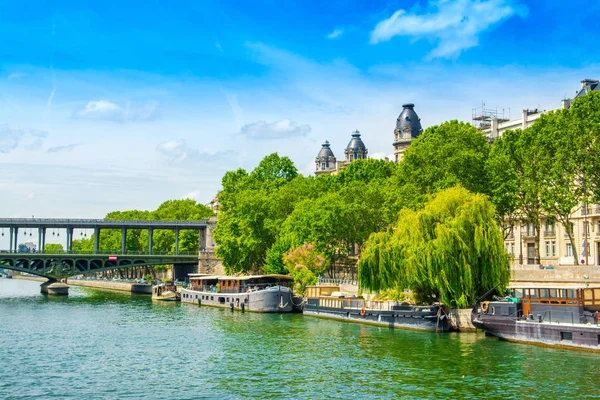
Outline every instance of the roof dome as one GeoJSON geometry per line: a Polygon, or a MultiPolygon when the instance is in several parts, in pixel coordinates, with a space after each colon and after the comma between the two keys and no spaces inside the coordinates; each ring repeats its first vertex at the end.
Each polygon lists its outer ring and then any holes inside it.
{"type": "Polygon", "coordinates": [[[414,104],[408,103],[403,105],[403,110],[399,116],[397,120],[396,128],[402,132],[406,132],[405,131],[410,129],[411,137],[415,138],[421,134],[423,130],[420,121],[420,119],[414,110],[414,104]]]}
{"type": "Polygon", "coordinates": [[[317,156],[317,160],[331,158],[335,158],[333,151],[330,148],[330,143],[326,140],[322,145],[322,147],[319,152],[317,156]]]}
{"type": "Polygon", "coordinates": [[[361,135],[359,131],[355,130],[352,134],[352,138],[349,143],[346,149],[348,151],[366,151],[366,147],[360,137],[361,135]]]}

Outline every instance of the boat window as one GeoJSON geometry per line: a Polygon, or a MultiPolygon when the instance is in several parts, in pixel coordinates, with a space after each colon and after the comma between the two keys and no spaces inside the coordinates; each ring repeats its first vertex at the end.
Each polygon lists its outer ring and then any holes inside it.
{"type": "Polygon", "coordinates": [[[495,307],[492,306],[491,309],[491,314],[494,315],[495,315],[495,307]]]}
{"type": "Polygon", "coordinates": [[[523,296],[523,289],[514,289],[514,293],[513,296],[517,298],[522,298],[523,296]]]}
{"type": "Polygon", "coordinates": [[[560,332],[561,336],[561,341],[572,341],[572,332],[560,332]]]}
{"type": "Polygon", "coordinates": [[[214,300],[214,296],[212,296],[211,295],[210,300],[214,300]]]}
{"type": "Polygon", "coordinates": [[[567,292],[568,298],[571,299],[577,299],[576,289],[568,289],[567,292]]]}
{"type": "Polygon", "coordinates": [[[566,299],[567,297],[567,290],[565,289],[561,289],[557,292],[559,292],[559,297],[563,299],[566,299]]]}
{"type": "Polygon", "coordinates": [[[529,293],[531,298],[538,298],[538,290],[536,289],[529,289],[529,293]]]}
{"type": "Polygon", "coordinates": [[[548,289],[540,289],[539,292],[540,292],[539,295],[540,298],[547,298],[549,297],[549,293],[548,289]]]}
{"type": "Polygon", "coordinates": [[[550,289],[549,292],[549,296],[553,298],[557,298],[559,297],[558,292],[558,290],[556,289],[550,289]]]}

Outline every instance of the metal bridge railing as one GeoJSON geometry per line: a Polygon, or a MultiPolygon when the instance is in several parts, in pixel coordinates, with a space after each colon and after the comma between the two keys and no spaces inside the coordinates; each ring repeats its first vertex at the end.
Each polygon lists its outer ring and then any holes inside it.
{"type": "Polygon", "coordinates": [[[187,256],[192,255],[197,256],[199,252],[179,251],[177,255],[172,252],[158,251],[150,253],[138,251],[128,251],[123,254],[120,250],[108,251],[71,251],[61,251],[43,252],[37,251],[33,252],[8,250],[0,250],[0,254],[11,254],[34,255],[32,254],[51,255],[57,254],[64,255],[105,255],[110,256],[129,255],[152,256],[157,255],[180,256],[187,256]]]}

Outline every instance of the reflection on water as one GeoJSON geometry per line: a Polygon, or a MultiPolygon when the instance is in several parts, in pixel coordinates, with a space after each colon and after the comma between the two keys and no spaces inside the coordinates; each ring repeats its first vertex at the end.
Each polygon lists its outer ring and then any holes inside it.
{"type": "Polygon", "coordinates": [[[0,398],[155,398],[176,399],[207,398],[450,398],[527,398],[594,397],[600,384],[600,355],[581,352],[548,349],[499,341],[479,334],[439,334],[396,330],[295,315],[257,314],[168,302],[152,302],[149,296],[100,291],[71,286],[69,298],[45,297],[39,294],[39,282],[0,279],[0,357],[0,398]]]}

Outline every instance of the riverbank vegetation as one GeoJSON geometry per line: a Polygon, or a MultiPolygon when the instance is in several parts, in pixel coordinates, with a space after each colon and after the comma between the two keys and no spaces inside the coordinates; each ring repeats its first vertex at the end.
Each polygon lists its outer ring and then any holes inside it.
{"type": "MultiPolygon", "coordinates": [[[[218,254],[228,273],[259,272],[288,273],[285,260],[294,249],[307,244],[324,257],[326,266],[359,258],[358,271],[360,283],[367,290],[403,293],[407,287],[421,300],[440,300],[455,307],[472,304],[476,297],[492,287],[507,285],[509,277],[509,264],[503,241],[511,232],[514,220],[536,226],[536,251],[539,256],[539,229],[542,221],[562,223],[572,235],[570,215],[581,203],[600,202],[600,94],[594,92],[574,101],[571,109],[545,114],[532,126],[524,130],[508,131],[490,146],[483,134],[470,124],[451,121],[426,129],[405,152],[403,160],[398,164],[381,160],[356,160],[335,175],[301,176],[289,158],[273,154],[268,156],[251,172],[240,169],[225,174],[219,198],[221,205],[218,224],[214,233],[218,254]]],[[[577,260],[575,241],[571,239],[575,264],[577,260]]]]}

